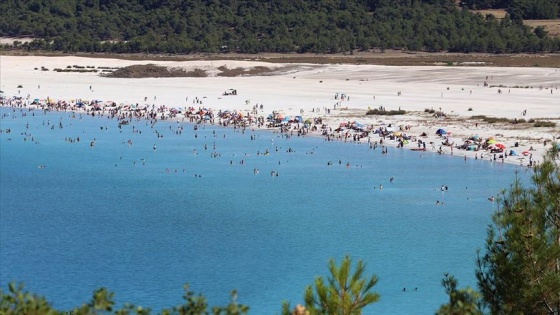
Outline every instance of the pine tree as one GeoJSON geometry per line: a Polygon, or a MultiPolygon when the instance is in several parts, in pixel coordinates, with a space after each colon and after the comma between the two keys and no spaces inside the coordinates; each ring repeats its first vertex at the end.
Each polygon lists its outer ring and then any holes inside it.
{"type": "Polygon", "coordinates": [[[375,292],[371,292],[378,280],[374,274],[368,279],[365,275],[365,263],[360,259],[355,268],[352,268],[352,261],[350,257],[346,256],[338,268],[334,259],[330,259],[329,266],[330,276],[326,281],[321,277],[317,277],[314,286],[308,286],[305,291],[305,307],[299,306],[291,313],[289,303],[283,303],[282,314],[333,315],[357,315],[362,314],[363,308],[370,304],[377,302],[380,296],[375,292]]]}
{"type": "Polygon", "coordinates": [[[534,167],[530,188],[523,187],[517,179],[508,191],[504,191],[499,199],[500,209],[493,215],[493,225],[489,226],[485,254],[478,254],[476,275],[484,306],[490,310],[492,314],[560,314],[560,163],[558,149],[556,145],[549,151],[542,164],[534,167]]]}

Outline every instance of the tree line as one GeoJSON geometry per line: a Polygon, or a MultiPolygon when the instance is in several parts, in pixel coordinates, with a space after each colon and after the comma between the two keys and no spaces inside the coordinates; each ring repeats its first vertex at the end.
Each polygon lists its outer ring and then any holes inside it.
{"type": "MultiPolygon", "coordinates": [[[[507,190],[503,190],[498,200],[499,206],[492,218],[492,223],[488,227],[485,251],[477,253],[475,273],[477,279],[478,291],[470,288],[458,288],[458,279],[445,273],[441,283],[449,298],[448,302],[442,305],[436,313],[440,315],[519,314],[537,314],[556,315],[560,313],[560,144],[553,143],[553,148],[548,151],[542,163],[534,166],[530,185],[525,187],[517,179],[507,190]]],[[[338,266],[332,258],[329,264],[329,278],[317,277],[314,282],[305,289],[303,297],[304,303],[293,308],[288,301],[282,303],[280,315],[361,315],[363,309],[379,300],[380,294],[372,290],[379,280],[375,275],[368,275],[365,270],[365,263],[360,260],[354,265],[350,256],[346,256],[338,266]]],[[[130,314],[147,315],[152,313],[149,308],[127,304],[120,308],[115,307],[114,294],[105,288],[97,289],[89,302],[70,310],[56,310],[45,298],[23,290],[23,286],[10,283],[6,292],[0,287],[0,314],[11,315],[51,315],[72,314],[76,315],[107,314],[125,315],[130,314]]],[[[201,294],[196,294],[185,285],[184,304],[162,310],[162,315],[181,314],[191,314],[240,315],[249,313],[249,306],[237,303],[237,291],[232,291],[229,305],[209,307],[206,298],[201,294]]]]}
{"type": "MultiPolygon", "coordinates": [[[[190,1],[170,0],[166,1],[144,0],[62,0],[11,0],[0,2],[0,37],[33,37],[31,42],[16,41],[13,45],[5,45],[4,49],[15,49],[72,52],[140,53],[160,53],[175,54],[231,52],[246,53],[274,52],[279,53],[335,53],[372,50],[399,49],[413,51],[485,52],[489,53],[560,52],[560,39],[549,37],[544,28],[534,29],[522,24],[523,16],[513,11],[500,21],[491,15],[483,16],[457,6],[453,0],[300,0],[194,0],[190,1]]],[[[530,3],[548,3],[557,5],[560,0],[515,0],[530,3]]],[[[473,2],[484,0],[468,0],[466,7],[479,6],[473,2]]]]}

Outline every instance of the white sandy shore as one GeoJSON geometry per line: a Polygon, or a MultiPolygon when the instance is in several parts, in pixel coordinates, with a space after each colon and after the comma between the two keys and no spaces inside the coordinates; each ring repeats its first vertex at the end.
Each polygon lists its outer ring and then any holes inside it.
{"type": "MultiPolygon", "coordinates": [[[[543,146],[545,140],[560,140],[560,69],[538,68],[454,67],[443,66],[405,67],[358,65],[273,64],[262,62],[240,61],[209,61],[157,62],[67,57],[0,56],[0,88],[8,97],[18,95],[31,98],[73,100],[78,99],[111,101],[128,104],[134,103],[183,108],[190,106],[211,108],[215,110],[235,110],[250,111],[257,103],[265,108],[258,114],[266,116],[274,110],[289,115],[299,115],[302,109],[304,119],[318,117],[334,129],[342,122],[354,121],[378,127],[382,123],[391,123],[395,126],[412,126],[406,134],[418,136],[425,131],[429,136],[423,140],[434,143],[437,150],[443,140],[434,133],[442,127],[451,133],[450,141],[462,144],[462,139],[474,135],[486,138],[493,136],[500,142],[519,153],[533,147],[533,160],[538,162],[550,144],[543,146]],[[52,72],[54,68],[65,69],[69,66],[118,67],[150,63],[171,67],[206,70],[210,76],[202,78],[155,78],[133,79],[106,78],[94,73],[74,73],[52,72]],[[468,118],[474,115],[509,118],[547,120],[559,124],[554,128],[534,128],[532,124],[490,124],[468,118]],[[222,65],[230,69],[262,66],[278,70],[266,76],[224,77],[215,76],[222,65]],[[365,116],[366,110],[383,106],[387,110],[405,109],[408,114],[400,116],[365,116]],[[446,119],[437,119],[423,111],[427,108],[444,111],[447,115],[446,119]],[[222,96],[223,92],[230,88],[238,91],[237,96],[222,96]],[[349,95],[349,100],[334,99],[337,92],[349,95]],[[192,104],[195,98],[202,100],[202,104],[192,104]],[[43,66],[51,71],[40,71],[43,66]],[[340,107],[332,108],[339,101],[340,107]],[[486,80],[490,86],[483,86],[486,80]],[[324,109],[331,109],[330,115],[324,109]],[[516,141],[520,147],[513,147],[516,141]]],[[[472,157],[484,153],[484,159],[492,157],[486,152],[474,152],[454,149],[453,155],[472,157]]],[[[506,158],[507,162],[527,165],[530,157],[514,156],[506,158]]],[[[442,147],[445,153],[450,154],[450,147],[442,147]]],[[[405,149],[415,147],[411,142],[405,149]]],[[[433,151],[431,144],[426,150],[433,151]]]]}

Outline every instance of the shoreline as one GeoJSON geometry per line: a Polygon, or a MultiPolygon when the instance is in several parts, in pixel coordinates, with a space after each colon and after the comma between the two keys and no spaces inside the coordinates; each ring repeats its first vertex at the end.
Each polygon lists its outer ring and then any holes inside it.
{"type": "MultiPolygon", "coordinates": [[[[391,132],[386,130],[392,130],[392,124],[383,124],[374,131],[374,125],[366,126],[367,131],[354,131],[350,128],[339,131],[328,125],[329,119],[321,124],[324,127],[320,130],[316,129],[317,124],[306,127],[301,123],[284,123],[274,127],[273,123],[261,124],[257,122],[249,122],[242,120],[227,120],[220,116],[218,124],[214,119],[206,120],[195,114],[171,116],[169,112],[161,111],[147,111],[139,116],[130,116],[133,112],[119,108],[105,108],[101,110],[84,109],[74,107],[62,109],[47,105],[27,105],[13,106],[0,103],[0,107],[9,108],[22,111],[61,112],[72,114],[83,114],[93,117],[97,116],[109,118],[119,125],[134,122],[148,121],[154,125],[158,122],[173,122],[195,126],[195,130],[200,125],[209,125],[217,127],[232,128],[255,131],[259,130],[288,137],[310,137],[323,139],[323,141],[334,141],[366,145],[373,150],[380,148],[382,154],[386,154],[386,147],[399,148],[418,152],[452,156],[467,159],[484,160],[490,162],[505,163],[530,167],[541,162],[544,154],[548,148],[545,144],[542,149],[524,150],[530,154],[512,157],[502,152],[493,153],[487,149],[465,150],[459,149],[455,144],[442,144],[452,138],[443,135],[435,136],[411,136],[408,142],[403,143],[407,131],[414,127],[410,125],[405,126],[405,132],[401,129],[391,132]],[[381,134],[380,129],[384,129],[387,135],[381,134]],[[398,133],[404,136],[394,136],[398,133]]],[[[258,119],[265,118],[259,115],[258,119]]],[[[0,132],[5,132],[1,127],[0,132]]]]}
{"type": "MultiPolygon", "coordinates": [[[[502,161],[499,154],[508,153],[503,162],[528,165],[531,154],[534,162],[540,162],[544,153],[560,136],[560,111],[557,106],[560,102],[560,70],[552,68],[435,67],[400,67],[336,64],[284,64],[248,61],[217,60],[209,61],[155,61],[151,63],[170,68],[180,68],[186,71],[201,68],[213,76],[197,78],[164,78],[126,79],[106,78],[94,73],[58,73],[39,69],[67,68],[72,65],[99,68],[146,64],[146,61],[126,61],[114,59],[96,59],[76,57],[24,57],[2,56],[2,89],[9,98],[20,97],[28,104],[37,99],[39,103],[74,104],[79,100],[89,104],[94,100],[100,100],[99,105],[105,107],[110,101],[119,107],[146,106],[162,109],[163,115],[169,115],[171,108],[183,111],[190,107],[212,109],[214,113],[229,111],[264,120],[272,113],[293,117],[301,115],[303,121],[320,119],[321,123],[307,126],[312,136],[322,136],[323,123],[333,130],[339,129],[343,123],[357,123],[368,128],[371,143],[381,139],[373,131],[390,126],[392,132],[402,132],[403,149],[417,148],[418,139],[426,143],[426,151],[468,158],[494,159],[494,154],[487,151],[466,151],[457,148],[469,137],[477,136],[483,140],[493,137],[507,149],[496,155],[497,163],[502,161]],[[236,69],[241,72],[264,66],[272,68],[272,74],[261,76],[221,77],[215,74],[224,68],[236,69]],[[365,115],[371,108],[407,111],[404,115],[387,116],[365,115]],[[472,116],[501,118],[503,122],[487,123],[472,116]],[[557,124],[553,127],[533,127],[534,122],[542,121],[557,124]],[[441,145],[446,139],[434,133],[439,129],[444,129],[450,146],[441,145]],[[226,92],[233,89],[240,92],[233,95],[226,92]],[[518,156],[508,156],[513,149],[518,156]],[[437,112],[445,116],[434,117],[437,112]]],[[[356,131],[343,128],[341,132],[330,133],[330,137],[353,142],[356,131]]],[[[395,141],[385,141],[383,145],[398,146],[395,141]]]]}

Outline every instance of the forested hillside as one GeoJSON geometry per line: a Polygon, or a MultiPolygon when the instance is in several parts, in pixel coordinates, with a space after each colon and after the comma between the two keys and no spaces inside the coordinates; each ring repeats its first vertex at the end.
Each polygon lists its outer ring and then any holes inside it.
{"type": "MultiPolygon", "coordinates": [[[[524,25],[518,15],[499,20],[491,16],[483,16],[458,7],[453,0],[232,0],[53,0],[5,0],[0,2],[0,37],[31,37],[36,39],[27,43],[16,42],[15,47],[30,50],[50,50],[68,52],[159,53],[182,54],[200,52],[229,52],[252,53],[269,52],[334,53],[373,49],[402,49],[414,51],[486,52],[495,53],[544,52],[560,52],[560,39],[549,38],[543,29],[534,30],[524,25]]],[[[528,2],[556,2],[560,0],[522,0],[528,2]]]]}

